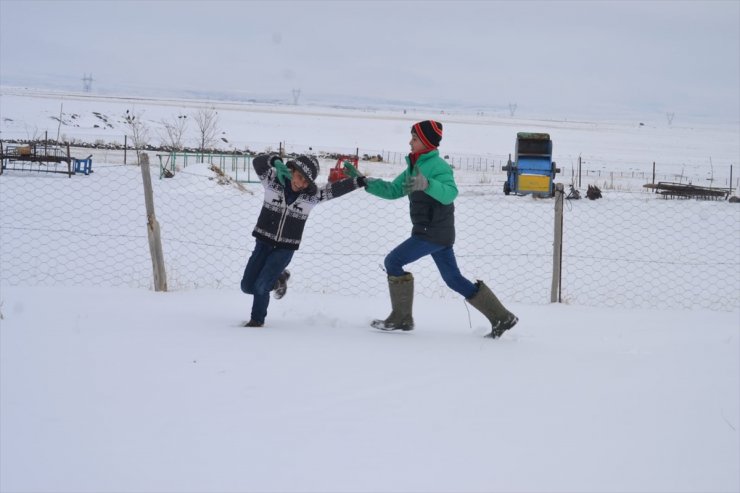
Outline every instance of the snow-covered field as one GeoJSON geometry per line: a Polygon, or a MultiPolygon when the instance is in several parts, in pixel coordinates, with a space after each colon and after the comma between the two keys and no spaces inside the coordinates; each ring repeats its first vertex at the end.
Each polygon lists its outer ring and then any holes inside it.
{"type": "MultiPolygon", "coordinates": [[[[3,87],[0,96],[0,138],[7,139],[59,138],[70,141],[78,140],[123,143],[127,130],[124,120],[127,111],[141,118],[148,128],[151,144],[163,143],[163,121],[172,124],[181,116],[189,118],[183,144],[196,147],[199,141],[194,115],[201,108],[213,108],[218,112],[219,132],[214,142],[223,150],[246,149],[261,152],[269,148],[275,150],[282,144],[288,152],[332,152],[380,155],[400,163],[408,148],[410,122],[428,118],[439,119],[446,127],[441,151],[458,167],[477,169],[476,163],[488,161],[490,171],[501,173],[501,166],[514,151],[516,133],[521,131],[548,132],[553,140],[553,159],[562,170],[562,180],[569,182],[580,158],[584,178],[598,179],[600,187],[614,173],[630,177],[633,172],[647,174],[631,187],[637,189],[650,180],[655,162],[657,179],[723,187],[729,186],[730,165],[734,165],[733,186],[737,187],[740,174],[740,123],[736,121],[715,121],[676,114],[670,125],[663,114],[636,115],[631,118],[622,115],[617,119],[572,119],[567,116],[512,117],[508,114],[467,114],[449,110],[434,114],[414,109],[354,109],[305,106],[287,106],[219,101],[171,100],[118,97],[103,98],[85,93],[64,93],[3,87]]],[[[118,153],[97,153],[95,157],[107,158],[103,162],[121,162],[118,153]]]]}
{"type": "MultiPolygon", "coordinates": [[[[262,194],[260,185],[246,184],[243,193],[214,184],[206,167],[197,164],[171,181],[154,179],[164,236],[175,230],[168,259],[190,251],[184,239],[194,235],[205,256],[176,259],[182,277],[189,263],[226,264],[221,288],[179,289],[160,294],[119,280],[137,271],[149,276],[147,249],[139,170],[106,189],[104,179],[122,171],[119,154],[95,154],[94,175],[69,177],[14,171],[0,178],[0,492],[216,491],[740,491],[740,306],[740,272],[730,273],[724,290],[731,309],[656,309],[578,304],[548,304],[528,298],[518,286],[533,284],[532,276],[501,275],[501,258],[490,267],[499,295],[522,321],[500,341],[485,340],[486,319],[438,285],[432,265],[411,266],[425,290],[415,301],[416,331],[402,334],[376,332],[367,326],[371,318],[387,315],[389,304],[378,259],[409,232],[404,201],[384,202],[359,192],[317,208],[309,221],[305,242],[292,264],[294,279],[285,299],[272,302],[264,329],[244,329],[251,298],[238,291],[238,280],[252,244],[251,231],[262,194]],[[179,195],[206,214],[179,220],[162,203],[179,195]],[[68,248],[83,219],[89,248],[68,248]],[[329,269],[320,252],[335,247],[329,269]],[[380,210],[383,221],[368,222],[380,210]]],[[[589,215],[630,204],[655,202],[630,172],[651,172],[652,161],[687,181],[728,180],[732,163],[736,184],[740,146],[739,122],[617,121],[516,120],[504,115],[433,115],[400,111],[216,104],[225,138],[233,147],[260,150],[284,142],[288,150],[405,152],[412,122],[434,116],[445,123],[442,153],[503,159],[512,151],[516,131],[549,131],[560,167],[579,159],[625,174],[610,191],[599,181],[606,194],[603,200],[573,202],[571,214],[589,215]]],[[[0,129],[3,140],[60,131],[68,138],[122,140],[124,126],[96,130],[97,112],[116,122],[128,108],[145,115],[152,124],[205,103],[94,98],[86,95],[37,94],[2,87],[0,94],[0,129]],[[72,123],[58,127],[60,107],[72,123]]],[[[501,230],[500,217],[525,212],[551,218],[551,202],[502,196],[499,162],[487,170],[461,165],[455,171],[462,187],[458,207],[461,265],[469,276],[488,273],[474,247],[482,242],[501,252],[551,238],[534,235],[538,228],[501,230]],[[461,216],[483,205],[491,221],[466,224],[461,216]]],[[[656,210],[686,218],[686,232],[707,223],[721,224],[723,248],[740,252],[740,214],[726,202],[660,201],[656,210]]],[[[636,253],[644,253],[663,237],[672,241],[658,247],[670,253],[681,236],[652,236],[660,221],[654,217],[650,229],[630,228],[630,220],[596,230],[594,258],[609,256],[619,240],[608,231],[618,229],[636,253]]],[[[398,165],[362,163],[363,170],[376,176],[394,176],[398,165]]],[[[646,276],[622,292],[651,282],[653,262],[645,262],[646,276]]],[[[695,245],[688,272],[708,246],[695,245]]],[[[685,288],[667,283],[663,301],[685,288]]],[[[598,277],[593,291],[616,289],[598,277]]],[[[583,242],[590,232],[581,230],[571,243],[583,242]]],[[[736,270],[739,253],[725,267],[736,270]]],[[[213,274],[206,266],[191,275],[213,274]]],[[[625,209],[634,218],[643,207],[625,209]]]]}

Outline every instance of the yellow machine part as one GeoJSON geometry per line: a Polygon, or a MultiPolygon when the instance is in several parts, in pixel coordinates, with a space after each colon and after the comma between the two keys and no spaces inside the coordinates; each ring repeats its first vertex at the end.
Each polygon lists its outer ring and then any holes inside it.
{"type": "Polygon", "coordinates": [[[523,174],[518,177],[518,190],[521,192],[544,192],[546,193],[550,191],[551,181],[550,177],[542,175],[523,174]]]}

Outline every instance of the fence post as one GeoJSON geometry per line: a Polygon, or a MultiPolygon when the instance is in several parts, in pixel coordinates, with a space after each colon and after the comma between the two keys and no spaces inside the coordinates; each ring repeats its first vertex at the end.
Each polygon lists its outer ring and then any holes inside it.
{"type": "Polygon", "coordinates": [[[554,227],[553,250],[553,267],[551,291],[551,302],[561,302],[561,291],[562,253],[563,225],[564,185],[558,182],[555,186],[555,202],[554,227]]]}
{"type": "MultiPolygon", "coordinates": [[[[67,156],[68,176],[70,179],[73,173],[73,169],[72,160],[70,152],[70,145],[71,144],[67,143],[67,156]]],[[[58,141],[57,144],[58,146],[58,141]]]]}
{"type": "Polygon", "coordinates": [[[147,219],[147,231],[151,257],[152,261],[155,291],[167,291],[167,284],[164,259],[163,255],[159,225],[155,215],[153,195],[149,162],[148,158],[141,160],[140,166],[142,174],[144,190],[147,219]]]}

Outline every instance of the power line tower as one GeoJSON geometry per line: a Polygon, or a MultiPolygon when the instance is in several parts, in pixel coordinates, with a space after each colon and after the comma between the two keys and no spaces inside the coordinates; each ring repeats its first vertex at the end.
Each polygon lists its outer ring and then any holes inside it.
{"type": "Polygon", "coordinates": [[[292,90],[293,104],[297,106],[301,91],[300,89],[294,89],[292,90]]]}
{"type": "Polygon", "coordinates": [[[92,79],[92,74],[84,74],[82,79],[83,83],[83,91],[86,92],[90,92],[92,87],[93,77],[92,79]]]}

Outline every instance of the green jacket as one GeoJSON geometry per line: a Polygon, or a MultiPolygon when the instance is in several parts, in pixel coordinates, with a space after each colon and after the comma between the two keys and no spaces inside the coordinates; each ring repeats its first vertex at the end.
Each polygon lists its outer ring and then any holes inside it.
{"type": "Polygon", "coordinates": [[[397,199],[406,195],[403,185],[409,175],[415,175],[421,172],[427,179],[429,183],[426,191],[409,193],[409,205],[412,224],[412,235],[417,235],[428,241],[443,245],[453,245],[455,238],[454,215],[454,201],[458,193],[453,174],[453,170],[447,162],[439,156],[439,150],[434,150],[419,156],[415,164],[411,164],[410,157],[406,157],[407,168],[391,182],[378,179],[370,179],[367,184],[366,191],[379,197],[391,200],[397,199]]]}

